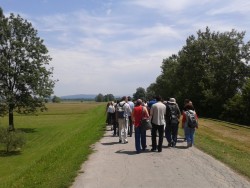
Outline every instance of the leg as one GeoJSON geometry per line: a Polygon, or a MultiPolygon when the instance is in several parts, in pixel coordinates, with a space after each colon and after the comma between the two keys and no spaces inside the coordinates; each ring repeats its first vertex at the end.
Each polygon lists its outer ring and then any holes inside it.
{"type": "Polygon", "coordinates": [[[119,142],[124,142],[123,137],[123,128],[124,124],[123,126],[124,122],[124,119],[118,119],[119,129],[119,142]]]}
{"type": "Polygon", "coordinates": [[[137,153],[141,152],[140,140],[141,138],[140,127],[136,127],[135,130],[135,146],[137,153]]]}
{"type": "Polygon", "coordinates": [[[159,137],[158,148],[158,152],[161,152],[162,150],[163,137],[164,127],[163,125],[159,125],[158,128],[159,137]]]}
{"type": "Polygon", "coordinates": [[[128,134],[128,118],[125,118],[124,121],[124,140],[126,144],[128,142],[127,138],[128,134]]]}
{"type": "Polygon", "coordinates": [[[171,146],[171,129],[170,125],[166,125],[165,130],[165,136],[168,142],[168,146],[171,146]]]}
{"type": "Polygon", "coordinates": [[[142,130],[140,126],[141,136],[141,145],[143,150],[145,150],[147,146],[146,143],[146,130],[142,130]]]}
{"type": "Polygon", "coordinates": [[[130,115],[128,118],[129,122],[128,131],[129,136],[132,137],[133,129],[132,117],[130,115]]]}
{"type": "Polygon", "coordinates": [[[152,149],[150,150],[156,150],[156,135],[157,127],[155,126],[158,126],[152,123],[152,133],[151,131],[152,135],[152,138],[151,136],[152,142],[152,149]]]}

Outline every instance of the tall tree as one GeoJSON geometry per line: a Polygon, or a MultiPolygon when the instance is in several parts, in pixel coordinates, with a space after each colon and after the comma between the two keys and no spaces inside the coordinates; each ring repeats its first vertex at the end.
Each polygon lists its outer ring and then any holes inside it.
{"type": "Polygon", "coordinates": [[[250,42],[244,43],[243,39],[246,32],[238,32],[234,30],[222,33],[216,32],[212,32],[207,27],[205,32],[199,31],[197,33],[197,38],[190,36],[187,40],[186,47],[185,45],[179,54],[180,67],[176,74],[181,75],[179,80],[185,88],[183,94],[187,96],[192,96],[195,105],[199,105],[199,107],[202,111],[203,115],[212,116],[217,116],[222,112],[224,103],[236,94],[239,88],[241,88],[249,75],[248,63],[250,57],[249,53],[250,47],[250,42]]]}
{"type": "Polygon", "coordinates": [[[99,93],[95,98],[95,101],[98,102],[103,102],[104,101],[104,97],[103,94],[99,93]]]}
{"type": "Polygon", "coordinates": [[[37,36],[37,32],[27,20],[25,20],[18,15],[16,16],[11,13],[9,17],[0,16],[0,69],[0,99],[1,101],[0,106],[2,115],[3,114],[9,113],[9,129],[14,130],[14,110],[18,113],[31,113],[36,111],[39,109],[43,111],[46,109],[45,103],[46,99],[50,97],[53,92],[54,85],[56,81],[51,79],[53,76],[53,67],[49,68],[49,61],[51,61],[48,51],[42,40],[37,36]]]}
{"type": "Polygon", "coordinates": [[[110,101],[114,101],[115,99],[114,95],[112,94],[108,94],[104,96],[104,101],[106,102],[110,101]]]}
{"type": "Polygon", "coordinates": [[[146,100],[146,92],[144,88],[140,87],[136,89],[136,93],[133,94],[133,99],[137,100],[138,99],[146,100]]]}

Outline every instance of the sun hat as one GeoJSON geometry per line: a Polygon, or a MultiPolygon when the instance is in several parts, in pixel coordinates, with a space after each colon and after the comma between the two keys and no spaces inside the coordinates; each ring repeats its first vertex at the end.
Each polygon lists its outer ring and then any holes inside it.
{"type": "Polygon", "coordinates": [[[168,102],[172,104],[175,104],[176,102],[175,98],[170,98],[168,102]]]}

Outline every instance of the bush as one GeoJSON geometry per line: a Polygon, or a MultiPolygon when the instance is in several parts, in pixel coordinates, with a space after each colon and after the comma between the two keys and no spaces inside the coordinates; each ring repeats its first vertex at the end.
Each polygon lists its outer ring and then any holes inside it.
{"type": "Polygon", "coordinates": [[[0,144],[4,146],[6,150],[7,153],[11,151],[13,151],[17,149],[17,148],[21,148],[25,143],[25,140],[23,132],[19,130],[11,131],[10,131],[6,128],[1,127],[0,130],[0,144]]]}

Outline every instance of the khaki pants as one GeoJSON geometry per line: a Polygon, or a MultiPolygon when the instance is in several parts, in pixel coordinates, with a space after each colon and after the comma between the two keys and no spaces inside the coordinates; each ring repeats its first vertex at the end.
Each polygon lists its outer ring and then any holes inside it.
{"type": "Polygon", "coordinates": [[[128,124],[128,118],[120,118],[118,119],[119,129],[119,138],[123,144],[124,143],[127,141],[128,124]]]}

